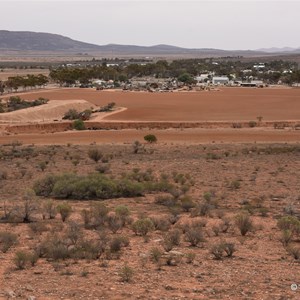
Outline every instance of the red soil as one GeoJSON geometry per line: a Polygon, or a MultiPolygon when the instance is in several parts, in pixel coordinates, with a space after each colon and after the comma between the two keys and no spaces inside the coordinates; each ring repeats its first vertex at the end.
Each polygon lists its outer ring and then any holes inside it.
{"type": "Polygon", "coordinates": [[[300,108],[300,89],[277,89],[267,88],[263,89],[247,88],[224,88],[220,91],[208,92],[186,92],[160,93],[109,91],[98,91],[90,89],[65,89],[50,91],[41,91],[40,93],[26,94],[26,99],[35,99],[39,96],[45,97],[51,99],[83,99],[91,102],[97,105],[104,105],[110,102],[116,102],[117,106],[127,107],[128,110],[107,117],[106,120],[135,121],[218,121],[256,120],[257,116],[262,116],[264,120],[298,120],[300,108]]]}
{"type": "Polygon", "coordinates": [[[154,130],[149,131],[145,129],[138,130],[132,129],[115,130],[87,131],[80,132],[76,131],[59,132],[46,134],[40,133],[33,133],[12,135],[0,136],[0,144],[8,143],[17,140],[25,144],[38,144],[43,145],[60,144],[64,145],[68,143],[77,144],[89,144],[93,142],[100,143],[131,143],[136,140],[143,141],[143,137],[150,132],[157,136],[159,143],[182,143],[186,144],[201,143],[209,143],[213,142],[220,143],[231,143],[276,142],[280,143],[287,142],[300,142],[300,131],[290,130],[271,130],[258,128],[252,129],[205,129],[195,128],[193,129],[186,129],[182,130],[178,129],[154,130]]]}

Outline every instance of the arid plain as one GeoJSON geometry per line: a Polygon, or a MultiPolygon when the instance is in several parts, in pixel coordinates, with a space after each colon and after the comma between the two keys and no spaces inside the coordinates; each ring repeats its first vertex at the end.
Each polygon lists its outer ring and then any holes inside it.
{"type": "MultiPolygon", "coordinates": [[[[0,299],[261,299],[299,299],[299,290],[291,291],[291,284],[300,284],[299,267],[297,255],[299,231],[294,218],[299,215],[300,187],[300,132],[299,127],[300,89],[280,88],[221,88],[215,91],[159,93],[104,91],[88,89],[68,89],[42,90],[21,95],[25,99],[32,100],[41,97],[59,101],[85,100],[93,106],[102,106],[114,101],[120,111],[110,115],[98,115],[86,122],[97,129],[81,131],[66,130],[65,121],[60,121],[64,111],[57,109],[52,122],[46,121],[47,108],[37,120],[30,118],[11,124],[4,121],[1,126],[0,146],[0,208],[1,216],[0,231],[14,234],[10,247],[0,253],[0,299]],[[119,189],[113,196],[93,191],[80,179],[101,180],[119,189]],[[152,144],[144,142],[145,134],[154,134],[159,141],[152,144]],[[72,208],[64,223],[62,209],[67,206],[72,208]],[[24,266],[17,255],[20,251],[26,254],[24,266]],[[27,210],[30,219],[23,219],[27,210]],[[242,128],[234,128],[233,124],[240,124],[242,128]],[[65,183],[67,188],[62,190],[61,182],[65,183]],[[249,126],[250,121],[255,122],[255,126],[249,126]]],[[[1,234],[0,239],[1,248],[7,245],[7,235],[1,234]]]]}

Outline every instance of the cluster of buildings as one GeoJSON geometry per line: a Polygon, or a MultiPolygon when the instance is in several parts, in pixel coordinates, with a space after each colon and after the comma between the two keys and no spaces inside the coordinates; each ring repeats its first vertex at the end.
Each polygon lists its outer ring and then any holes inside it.
{"type": "Polygon", "coordinates": [[[216,76],[215,77],[213,73],[208,73],[204,74],[200,74],[194,78],[196,82],[196,86],[208,86],[206,85],[221,86],[223,85],[230,86],[253,87],[263,87],[264,85],[263,81],[259,80],[255,80],[251,79],[247,81],[244,81],[237,79],[233,76],[230,79],[229,77],[224,75],[222,76],[216,76]]]}
{"type": "Polygon", "coordinates": [[[155,78],[148,76],[150,77],[133,78],[125,82],[119,82],[117,83],[112,80],[105,81],[103,80],[94,80],[92,84],[98,90],[114,88],[120,88],[124,90],[133,91],[137,91],[160,92],[171,92],[179,89],[184,87],[184,84],[175,79],[167,78],[155,78]]]}
{"type": "Polygon", "coordinates": [[[150,77],[133,78],[126,82],[116,82],[112,80],[105,81],[97,79],[87,86],[81,86],[84,87],[94,87],[98,90],[119,88],[126,91],[137,91],[160,92],[171,92],[177,90],[190,90],[194,89],[201,90],[207,89],[211,87],[222,86],[229,86],[252,87],[263,87],[264,83],[259,80],[251,80],[246,82],[241,80],[231,79],[227,76],[215,76],[212,74],[201,74],[198,76],[194,77],[194,84],[186,84],[175,79],[171,78],[158,78],[150,77]]]}

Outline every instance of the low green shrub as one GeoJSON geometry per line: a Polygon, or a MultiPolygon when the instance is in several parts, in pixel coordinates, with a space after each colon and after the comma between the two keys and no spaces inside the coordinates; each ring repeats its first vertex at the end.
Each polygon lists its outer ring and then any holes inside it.
{"type": "Polygon", "coordinates": [[[37,196],[52,197],[50,196],[60,199],[76,199],[80,200],[97,199],[106,199],[124,197],[131,197],[142,196],[145,192],[166,191],[172,187],[170,183],[163,181],[151,181],[139,182],[135,180],[126,178],[114,179],[108,177],[103,174],[94,173],[87,175],[68,174],[58,175],[49,175],[35,182],[33,188],[37,196]]]}
{"type": "Polygon", "coordinates": [[[26,265],[29,261],[29,256],[27,252],[23,251],[17,251],[14,258],[14,262],[17,268],[18,269],[20,270],[25,269],[26,265]]]}
{"type": "Polygon", "coordinates": [[[157,138],[156,136],[152,134],[147,134],[149,135],[144,136],[144,140],[149,143],[155,143],[157,142],[157,138]]]}
{"type": "Polygon", "coordinates": [[[78,120],[74,120],[72,124],[72,127],[76,130],[85,130],[86,128],[85,129],[85,125],[84,121],[80,120],[82,119],[76,119],[78,120]]]}
{"type": "Polygon", "coordinates": [[[137,235],[145,236],[150,232],[154,230],[154,225],[150,218],[144,218],[136,221],[132,224],[132,229],[135,233],[137,235]]]}
{"type": "Polygon", "coordinates": [[[254,229],[253,223],[251,219],[248,214],[244,213],[240,213],[242,214],[238,214],[235,218],[235,221],[236,225],[238,228],[242,236],[244,236],[250,231],[254,229]]]}

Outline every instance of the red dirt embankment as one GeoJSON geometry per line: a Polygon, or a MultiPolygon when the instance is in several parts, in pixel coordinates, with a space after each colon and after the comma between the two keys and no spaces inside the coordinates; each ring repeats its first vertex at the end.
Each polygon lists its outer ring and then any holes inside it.
{"type": "Polygon", "coordinates": [[[300,131],[292,130],[274,130],[258,128],[251,129],[247,128],[239,129],[226,128],[222,129],[206,129],[194,128],[192,129],[186,129],[148,130],[144,129],[138,130],[133,129],[115,130],[87,131],[73,131],[50,133],[13,134],[5,136],[0,136],[0,144],[10,143],[17,140],[25,144],[35,144],[46,145],[57,144],[66,145],[67,143],[76,144],[84,144],[88,145],[94,142],[99,143],[113,143],[121,144],[126,143],[131,144],[136,140],[143,142],[145,135],[151,133],[157,136],[159,144],[164,143],[170,144],[174,143],[178,144],[218,143],[251,143],[255,142],[260,143],[292,143],[300,141],[300,131]]]}
{"type": "MultiPolygon", "coordinates": [[[[232,128],[232,122],[118,122],[112,121],[106,122],[104,121],[100,122],[86,121],[85,124],[86,129],[91,130],[113,130],[136,129],[147,129],[151,130],[156,129],[163,130],[173,128],[177,129],[198,128],[204,128],[208,129],[215,128],[232,128]]],[[[29,124],[11,125],[4,127],[4,131],[17,134],[24,133],[47,133],[60,132],[70,130],[72,130],[72,121],[65,121],[63,122],[58,122],[29,124]]],[[[286,122],[280,121],[276,122],[262,122],[259,124],[259,128],[273,128],[277,123],[282,128],[286,127],[291,129],[298,128],[300,124],[300,122],[296,121],[288,121],[286,122]]],[[[249,128],[250,126],[248,122],[239,122],[238,124],[243,128],[249,128]]]]}

